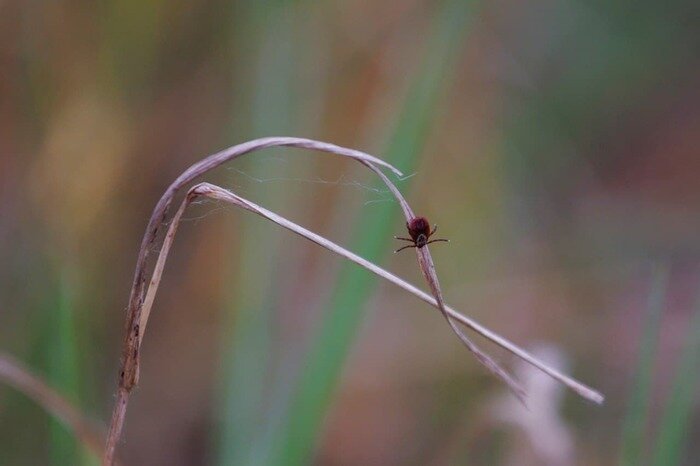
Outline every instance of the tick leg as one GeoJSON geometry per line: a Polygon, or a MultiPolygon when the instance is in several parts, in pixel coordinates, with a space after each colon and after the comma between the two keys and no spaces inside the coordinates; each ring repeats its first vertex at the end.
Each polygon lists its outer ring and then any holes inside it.
{"type": "Polygon", "coordinates": [[[413,244],[412,244],[400,248],[394,251],[394,253],[397,253],[405,249],[409,248],[413,248],[417,247],[413,244]]]}
{"type": "Polygon", "coordinates": [[[395,236],[393,237],[398,240],[402,240],[412,242],[414,242],[413,239],[401,237],[395,236]]]}
{"type": "Polygon", "coordinates": [[[436,242],[448,242],[451,240],[445,239],[435,239],[427,242],[426,244],[428,244],[436,242]]]}
{"type": "Polygon", "coordinates": [[[435,224],[433,229],[428,236],[429,237],[435,234],[437,230],[438,226],[439,225],[435,224]]]}

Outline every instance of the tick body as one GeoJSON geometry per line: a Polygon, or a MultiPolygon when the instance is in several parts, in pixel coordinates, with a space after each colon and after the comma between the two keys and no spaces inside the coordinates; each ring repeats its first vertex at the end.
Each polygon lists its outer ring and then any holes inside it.
{"type": "Polygon", "coordinates": [[[416,248],[420,249],[428,244],[435,242],[447,242],[450,240],[444,239],[429,239],[433,236],[437,229],[437,225],[431,230],[429,221],[424,217],[418,217],[411,218],[406,224],[410,238],[398,237],[394,236],[397,239],[413,243],[393,251],[396,253],[404,249],[411,248],[416,248]]]}

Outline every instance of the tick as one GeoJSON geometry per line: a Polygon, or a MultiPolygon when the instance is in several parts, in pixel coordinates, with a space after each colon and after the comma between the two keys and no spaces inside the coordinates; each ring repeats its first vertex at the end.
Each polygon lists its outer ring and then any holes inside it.
{"type": "Polygon", "coordinates": [[[414,217],[406,223],[407,228],[410,238],[399,237],[395,236],[395,239],[406,241],[413,243],[400,248],[393,252],[397,253],[408,248],[416,248],[420,249],[428,244],[435,242],[449,242],[448,239],[429,239],[434,235],[437,230],[437,224],[431,232],[430,222],[424,217],[414,217]]]}

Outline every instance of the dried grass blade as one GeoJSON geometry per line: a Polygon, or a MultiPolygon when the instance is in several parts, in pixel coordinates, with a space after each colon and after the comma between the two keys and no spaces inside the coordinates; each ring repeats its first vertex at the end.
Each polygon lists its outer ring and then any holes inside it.
{"type": "MultiPolygon", "coordinates": [[[[349,251],[327,239],[300,226],[275,213],[270,211],[227,190],[208,183],[203,183],[194,187],[191,192],[195,194],[230,203],[259,215],[335,253],[340,255],[389,281],[434,307],[440,309],[437,299],[433,296],[423,291],[386,270],[349,251]]],[[[520,347],[468,317],[461,314],[449,306],[444,305],[444,311],[452,319],[470,328],[485,338],[519,358],[535,367],[571,389],[582,397],[600,405],[604,400],[604,396],[597,391],[565,375],[541,361],[520,347]]]]}
{"type": "Polygon", "coordinates": [[[482,351],[479,347],[468,338],[455,322],[446,309],[443,296],[436,273],[434,263],[427,245],[421,248],[416,248],[416,252],[420,268],[430,288],[438,308],[454,332],[466,347],[472,352],[479,362],[489,370],[493,374],[504,382],[518,399],[524,404],[526,404],[526,393],[524,389],[514,377],[487,354],[482,351]]]}
{"type": "MultiPolygon", "coordinates": [[[[504,381],[518,399],[525,404],[525,392],[521,385],[504,369],[465,335],[457,325],[446,308],[443,296],[432,257],[427,246],[420,248],[416,248],[419,266],[429,286],[435,300],[435,304],[443,315],[454,332],[466,347],[472,352],[479,362],[497,377],[504,381]]],[[[389,188],[401,207],[407,222],[415,217],[413,210],[398,189],[381,170],[369,163],[362,162],[379,176],[389,188]]]]}
{"type": "MultiPolygon", "coordinates": [[[[396,187],[376,165],[389,168],[396,174],[402,174],[399,170],[369,154],[323,142],[299,138],[272,137],[260,139],[241,144],[212,155],[193,165],[170,185],[154,208],[142,242],[138,257],[128,306],[119,383],[102,464],[108,466],[112,464],[118,440],[121,434],[130,392],[138,381],[140,344],[162,274],[165,262],[183,211],[192,199],[200,195],[215,197],[219,196],[266,217],[281,224],[282,218],[255,205],[247,201],[232,199],[241,199],[216,186],[203,183],[191,189],[177,214],[177,222],[173,221],[167,235],[148,288],[153,289],[144,296],[146,265],[149,249],[156,240],[157,232],[177,191],[199,176],[238,156],[267,147],[280,146],[300,147],[350,157],[362,163],[375,172],[382,179],[401,205],[407,220],[414,216],[410,207],[396,187]]],[[[582,396],[601,404],[604,396],[549,367],[509,341],[444,305],[436,276],[427,279],[435,296],[430,296],[380,268],[356,256],[357,260],[350,257],[351,253],[307,230],[303,234],[299,232],[300,227],[288,221],[286,227],[362,265],[387,279],[390,274],[395,280],[390,280],[434,306],[438,307],[460,338],[481,362],[518,392],[517,385],[496,363],[483,353],[461,332],[457,331],[451,317],[464,324],[573,389],[582,396]]],[[[421,265],[423,271],[430,270],[431,259],[421,265]]]]}
{"type": "Polygon", "coordinates": [[[203,174],[239,156],[258,150],[271,147],[296,147],[325,152],[348,157],[372,166],[376,165],[388,168],[396,174],[401,175],[400,171],[391,165],[367,153],[315,140],[291,137],[271,137],[253,140],[234,146],[204,158],[187,169],[168,187],[154,208],[145,232],[138,255],[128,304],[119,381],[102,464],[108,466],[113,463],[117,443],[123,427],[130,392],[138,382],[139,368],[139,347],[142,340],[140,334],[144,297],[146,269],[149,249],[155,244],[159,227],[165,219],[169,207],[178,191],[203,174]]]}
{"type": "Polygon", "coordinates": [[[71,429],[76,437],[86,448],[94,453],[97,457],[101,457],[104,452],[105,429],[96,422],[89,419],[67,400],[26,367],[10,355],[0,352],[0,379],[33,400],[49,413],[71,429]]]}

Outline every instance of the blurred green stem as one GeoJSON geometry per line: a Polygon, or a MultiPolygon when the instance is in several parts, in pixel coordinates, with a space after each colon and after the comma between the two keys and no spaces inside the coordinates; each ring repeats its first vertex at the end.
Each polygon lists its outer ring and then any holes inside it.
{"type": "Polygon", "coordinates": [[[690,426],[690,422],[693,411],[693,405],[696,398],[700,377],[698,370],[700,366],[700,296],[699,296],[685,342],[685,348],[678,367],[672,390],[667,401],[656,442],[652,465],[656,466],[675,465],[681,464],[681,454],[690,426]]]}
{"type": "MultiPolygon", "coordinates": [[[[319,439],[321,428],[343,365],[363,317],[368,302],[374,291],[375,279],[365,271],[353,265],[343,265],[329,307],[313,340],[310,352],[303,367],[298,390],[274,440],[271,464],[288,466],[309,464],[314,445],[319,439]]],[[[457,56],[463,45],[468,21],[473,14],[474,2],[452,0],[445,2],[436,18],[425,52],[423,64],[415,75],[384,159],[409,173],[415,168],[437,113],[438,99],[450,82],[446,77],[451,76],[457,56]]],[[[371,225],[371,228],[357,228],[351,236],[354,240],[353,250],[371,261],[380,262],[385,253],[391,249],[389,243],[396,228],[402,225],[397,221],[399,212],[394,204],[386,204],[367,209],[349,225],[371,225]]]]}
{"type": "Polygon", "coordinates": [[[642,460],[645,456],[645,434],[650,413],[650,406],[653,370],[663,309],[669,281],[669,267],[664,264],[660,264],[655,267],[652,286],[648,301],[647,314],[640,343],[639,356],[636,376],[630,394],[626,417],[624,421],[620,462],[620,466],[639,466],[643,464],[642,460]]]}
{"type": "MultiPolygon", "coordinates": [[[[265,464],[265,433],[270,420],[268,403],[274,383],[274,366],[270,354],[272,350],[272,315],[280,307],[279,287],[281,270],[277,264],[281,246],[272,229],[261,220],[244,221],[237,231],[240,255],[236,260],[235,294],[231,297],[230,306],[235,311],[226,327],[234,330],[225,338],[223,404],[224,410],[218,448],[218,463],[222,465],[251,465],[265,464]]],[[[234,117],[241,118],[241,112],[247,116],[246,129],[247,137],[298,133],[303,126],[302,107],[299,97],[299,61],[303,50],[298,46],[299,38],[295,4],[278,3],[273,6],[252,2],[239,6],[242,16],[231,20],[237,25],[247,27],[246,36],[238,38],[245,44],[255,43],[247,59],[256,63],[251,76],[245,76],[248,70],[244,68],[237,76],[245,85],[237,85],[236,90],[253,89],[252,93],[243,97],[250,100],[243,103],[244,112],[239,105],[234,117]]],[[[281,210],[288,211],[300,196],[298,188],[268,183],[252,186],[253,196],[264,204],[282,206],[281,210]]],[[[256,157],[242,162],[243,169],[254,173],[269,166],[265,159],[256,157]]]]}
{"type": "MultiPolygon", "coordinates": [[[[70,400],[75,401],[78,396],[79,386],[79,374],[78,353],[76,333],[76,322],[73,298],[74,293],[68,271],[63,270],[61,274],[54,302],[45,314],[50,320],[48,331],[48,344],[46,348],[48,361],[48,377],[50,384],[70,400]]],[[[77,442],[72,433],[62,424],[52,417],[49,422],[50,430],[49,450],[51,464],[56,465],[74,466],[79,463],[78,456],[77,442]]]]}

